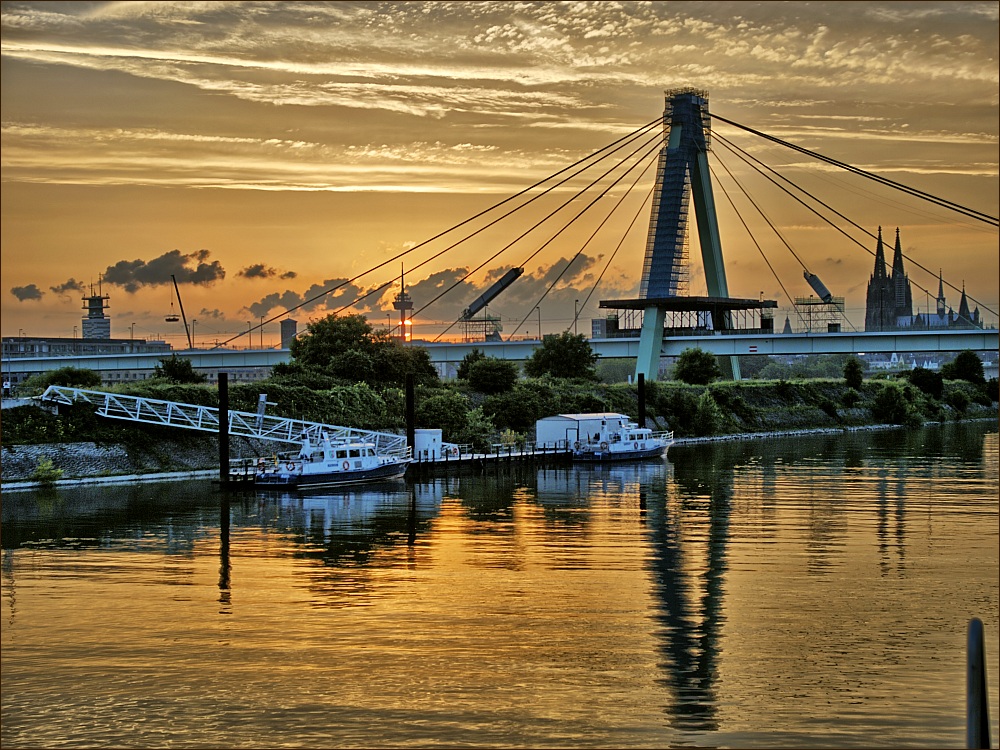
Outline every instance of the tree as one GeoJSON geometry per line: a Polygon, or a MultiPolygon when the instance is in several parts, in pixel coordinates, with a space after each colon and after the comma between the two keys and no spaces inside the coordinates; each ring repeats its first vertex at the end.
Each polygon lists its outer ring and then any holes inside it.
{"type": "Polygon", "coordinates": [[[722,376],[722,372],[714,355],[699,348],[690,348],[683,351],[678,358],[674,370],[674,378],[683,382],[694,385],[705,385],[722,376]]]}
{"type": "Polygon", "coordinates": [[[843,373],[846,384],[851,388],[858,390],[862,387],[863,379],[863,367],[859,359],[855,357],[850,357],[844,364],[843,369],[843,373]]]}
{"type": "Polygon", "coordinates": [[[921,367],[916,367],[907,374],[909,381],[916,387],[926,394],[936,399],[941,399],[943,391],[943,378],[941,374],[921,367]]]}
{"type": "Polygon", "coordinates": [[[599,357],[592,350],[584,334],[573,334],[566,331],[557,335],[546,335],[541,344],[524,363],[524,371],[528,376],[537,377],[547,374],[557,378],[581,378],[591,380],[597,380],[595,363],[599,357]]]}
{"type": "Polygon", "coordinates": [[[458,366],[456,373],[456,378],[464,380],[467,380],[469,376],[469,371],[472,365],[477,362],[483,360],[487,356],[480,350],[475,348],[466,355],[458,366]]]}
{"type": "MultiPolygon", "coordinates": [[[[331,316],[309,323],[306,332],[294,339],[289,347],[295,365],[302,367],[305,372],[314,372],[346,382],[365,382],[371,385],[384,387],[401,386],[407,374],[412,373],[417,384],[434,385],[439,380],[427,351],[421,347],[405,346],[383,330],[376,331],[362,315],[331,316]]],[[[285,370],[282,375],[287,376],[294,373],[285,370]]]]}
{"type": "Polygon", "coordinates": [[[68,366],[30,377],[22,384],[21,391],[26,393],[36,390],[43,391],[51,385],[87,389],[100,386],[102,381],[99,373],[89,369],[68,366]]]}
{"type": "Polygon", "coordinates": [[[953,361],[942,366],[941,371],[943,378],[951,380],[965,380],[972,383],[981,384],[986,383],[982,362],[976,353],[970,350],[966,350],[959,353],[953,361]]]}
{"type": "Polygon", "coordinates": [[[513,362],[493,357],[484,357],[472,363],[468,370],[467,378],[470,385],[475,390],[488,395],[506,392],[513,388],[519,377],[519,370],[517,364],[513,362]]]}
{"type": "Polygon", "coordinates": [[[190,360],[173,355],[169,358],[160,359],[160,363],[154,369],[153,377],[163,379],[173,383],[184,384],[193,384],[206,382],[207,376],[194,370],[190,360]]]}

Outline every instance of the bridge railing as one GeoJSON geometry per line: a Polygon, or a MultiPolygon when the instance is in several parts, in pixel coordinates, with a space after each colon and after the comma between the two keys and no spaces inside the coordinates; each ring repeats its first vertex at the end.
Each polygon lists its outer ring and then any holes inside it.
{"type": "MultiPolygon", "coordinates": [[[[97,415],[113,419],[209,432],[219,432],[219,409],[213,407],[134,396],[60,386],[50,386],[37,399],[44,402],[62,404],[85,402],[95,406],[97,415]]],[[[335,444],[354,442],[372,443],[379,454],[401,454],[408,451],[405,436],[309,421],[229,410],[229,434],[233,435],[301,445],[307,439],[314,445],[319,444],[324,434],[335,444]]]]}

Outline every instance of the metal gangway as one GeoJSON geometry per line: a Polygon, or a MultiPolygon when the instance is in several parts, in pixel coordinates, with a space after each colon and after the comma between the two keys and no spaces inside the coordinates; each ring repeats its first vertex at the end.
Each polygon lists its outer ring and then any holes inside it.
{"type": "MultiPolygon", "coordinates": [[[[84,402],[94,405],[99,416],[126,421],[218,433],[219,429],[219,408],[128,395],[60,386],[50,386],[36,399],[51,404],[69,404],[84,402]]],[[[325,435],[332,444],[357,443],[373,444],[379,455],[410,455],[405,435],[373,431],[267,415],[262,412],[254,413],[228,410],[229,435],[302,445],[306,443],[319,444],[325,435]]]]}

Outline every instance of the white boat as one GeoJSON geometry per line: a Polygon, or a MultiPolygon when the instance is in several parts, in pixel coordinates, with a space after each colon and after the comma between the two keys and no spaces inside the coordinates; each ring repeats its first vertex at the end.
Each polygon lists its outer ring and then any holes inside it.
{"type": "Polygon", "coordinates": [[[569,449],[573,460],[584,462],[604,462],[638,460],[661,457],[673,440],[673,432],[654,432],[631,421],[627,415],[617,413],[604,412],[600,413],[561,414],[536,421],[536,444],[540,446],[552,446],[558,449],[569,449]]]}
{"type": "Polygon", "coordinates": [[[379,453],[374,442],[361,442],[332,443],[324,431],[319,446],[313,446],[307,438],[299,451],[277,455],[273,460],[259,459],[254,476],[256,485],[261,487],[305,489],[373,482],[400,478],[404,475],[411,460],[408,448],[405,452],[379,453]]]}
{"type": "Polygon", "coordinates": [[[587,435],[573,443],[572,460],[583,462],[611,462],[661,458],[673,440],[673,432],[654,432],[650,429],[639,427],[636,423],[628,422],[616,429],[603,429],[592,435],[587,435]]]}

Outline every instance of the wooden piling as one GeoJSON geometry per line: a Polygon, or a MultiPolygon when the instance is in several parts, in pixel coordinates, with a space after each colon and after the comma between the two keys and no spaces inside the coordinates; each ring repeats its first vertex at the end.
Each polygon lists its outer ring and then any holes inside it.
{"type": "Polygon", "coordinates": [[[407,445],[411,448],[411,453],[415,451],[415,394],[414,377],[412,373],[405,374],[405,415],[406,433],[407,445]]]}
{"type": "Polygon", "coordinates": [[[228,372],[218,372],[219,420],[219,433],[218,437],[220,474],[220,484],[223,490],[228,489],[230,480],[229,471],[230,454],[229,439],[229,409],[228,372]]]}
{"type": "Polygon", "coordinates": [[[645,379],[643,373],[637,373],[637,380],[638,402],[638,425],[643,428],[646,427],[646,402],[645,379]]]}
{"type": "Polygon", "coordinates": [[[985,644],[983,622],[978,618],[971,618],[968,627],[967,660],[967,734],[966,747],[970,749],[990,748],[990,728],[988,710],[988,689],[986,669],[985,644]]]}

